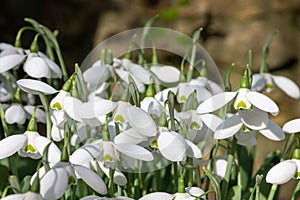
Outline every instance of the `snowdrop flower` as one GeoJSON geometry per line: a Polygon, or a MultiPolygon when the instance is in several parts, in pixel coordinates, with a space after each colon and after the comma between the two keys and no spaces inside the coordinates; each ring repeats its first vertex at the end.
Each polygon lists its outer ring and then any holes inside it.
{"type": "Polygon", "coordinates": [[[211,112],[217,110],[222,107],[235,98],[234,107],[237,111],[249,110],[255,107],[258,108],[256,111],[257,118],[263,116],[265,112],[268,112],[275,116],[279,113],[279,109],[275,102],[268,97],[260,93],[248,90],[249,83],[247,70],[246,69],[243,78],[241,82],[241,86],[239,90],[235,92],[225,92],[215,95],[208,99],[198,106],[197,111],[199,114],[211,112]]]}
{"type": "Polygon", "coordinates": [[[24,53],[23,49],[19,48],[16,48],[8,44],[1,43],[1,50],[2,50],[0,54],[0,73],[4,73],[9,70],[15,68],[16,68],[26,59],[26,55],[24,53]]]}
{"type": "Polygon", "coordinates": [[[28,192],[20,194],[15,194],[9,195],[1,199],[4,200],[44,200],[44,199],[41,195],[41,194],[29,191],[28,192]]]}
{"type": "Polygon", "coordinates": [[[81,200],[134,200],[134,199],[127,197],[123,196],[110,198],[104,197],[100,197],[92,195],[91,196],[87,196],[80,199],[81,200]]]}
{"type": "Polygon", "coordinates": [[[6,109],[5,114],[5,118],[7,123],[9,124],[13,124],[15,123],[20,124],[24,124],[26,120],[26,113],[22,105],[20,104],[14,103],[6,109]]]}
{"type": "MultiPolygon", "coordinates": [[[[243,118],[241,117],[239,113],[238,114],[230,116],[221,124],[219,126],[216,130],[214,134],[214,138],[217,139],[225,139],[237,134],[237,138],[239,138],[245,142],[245,138],[243,137],[248,137],[244,134],[249,134],[246,132],[250,132],[251,135],[249,135],[250,139],[248,145],[250,145],[254,142],[251,138],[253,137],[251,132],[252,130],[251,129],[257,130],[266,137],[272,140],[277,141],[283,140],[285,137],[285,135],[281,128],[275,123],[267,118],[267,124],[263,125],[261,125],[261,123],[265,123],[259,119],[255,118],[255,116],[253,116],[252,121],[252,125],[248,124],[247,124],[245,128],[245,123],[243,122],[243,118]]],[[[249,112],[255,112],[253,111],[246,111],[249,112]]]]}
{"type": "MultiPolygon", "coordinates": [[[[43,156],[44,150],[46,147],[51,141],[45,137],[40,135],[37,131],[36,117],[36,113],[34,112],[30,121],[29,122],[27,130],[24,134],[13,135],[6,138],[0,141],[0,159],[6,158],[9,157],[17,152],[20,156],[25,157],[29,157],[33,159],[39,159],[43,156]]],[[[50,159],[54,156],[54,157],[59,154],[60,154],[60,152],[58,148],[55,144],[51,143],[48,149],[52,149],[47,154],[51,154],[50,159]]]]}
{"type": "Polygon", "coordinates": [[[107,193],[107,189],[105,184],[101,177],[90,169],[83,166],[73,164],[69,162],[63,162],[61,161],[54,165],[47,173],[43,175],[40,181],[40,192],[44,199],[59,199],[65,192],[70,184],[77,184],[77,180],[80,178],[81,179],[94,190],[98,193],[103,195],[107,193]]]}
{"type": "Polygon", "coordinates": [[[36,52],[30,52],[28,55],[23,67],[24,71],[30,76],[34,78],[44,78],[42,77],[49,78],[61,78],[62,76],[62,72],[58,65],[50,59],[45,55],[40,52],[34,53],[36,52]]]}
{"type": "Polygon", "coordinates": [[[17,85],[24,91],[31,94],[37,94],[42,93],[46,95],[54,94],[58,92],[58,91],[51,86],[41,81],[30,79],[20,79],[17,81],[17,85]]]}
{"type": "Polygon", "coordinates": [[[283,131],[287,133],[299,133],[300,131],[300,119],[298,118],[299,119],[294,119],[289,121],[283,125],[283,131]]]}
{"type": "MultiPolygon", "coordinates": [[[[46,123],[46,121],[45,112],[41,109],[34,106],[28,105],[26,105],[23,107],[26,112],[27,112],[31,117],[33,113],[36,108],[36,116],[37,122],[46,123]]],[[[27,117],[27,119],[31,119],[29,118],[27,117]]]]}
{"type": "Polygon", "coordinates": [[[259,74],[254,74],[253,76],[253,80],[252,84],[251,89],[258,91],[260,91],[264,90],[269,93],[270,92],[274,90],[274,84],[278,87],[285,93],[289,96],[295,99],[299,99],[300,97],[300,90],[296,83],[294,82],[288,78],[283,76],[273,75],[269,73],[263,73],[259,74]]]}
{"type": "Polygon", "coordinates": [[[180,72],[176,67],[170,66],[153,66],[149,68],[151,69],[150,70],[161,83],[162,85],[164,84],[168,84],[168,85],[172,84],[176,84],[179,83],[180,79],[180,72]]]}
{"type": "Polygon", "coordinates": [[[294,178],[300,179],[300,149],[298,148],[294,150],[293,154],[292,159],[281,162],[272,167],[267,174],[266,178],[266,182],[273,184],[283,184],[294,178]]]}
{"type": "Polygon", "coordinates": [[[141,109],[142,109],[148,113],[153,116],[154,114],[154,116],[159,117],[163,111],[163,107],[160,101],[159,101],[153,97],[145,97],[140,103],[140,105],[141,109]]]}
{"type": "MultiPolygon", "coordinates": [[[[185,188],[186,193],[179,193],[171,194],[163,192],[156,192],[148,194],[139,199],[140,200],[152,200],[156,199],[165,200],[194,200],[198,197],[202,195],[205,192],[201,189],[196,187],[187,187],[189,188],[185,188]]],[[[206,197],[204,195],[202,198],[206,199],[206,197]]]]}

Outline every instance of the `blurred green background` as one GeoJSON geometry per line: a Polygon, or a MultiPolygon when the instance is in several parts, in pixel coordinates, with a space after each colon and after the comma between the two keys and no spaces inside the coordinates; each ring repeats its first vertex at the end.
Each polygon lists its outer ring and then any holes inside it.
{"type": "MultiPolygon", "coordinates": [[[[255,71],[259,70],[262,48],[265,39],[273,30],[278,29],[279,33],[273,39],[270,52],[270,62],[272,73],[287,76],[300,85],[300,0],[294,0],[189,0],[171,0],[167,1],[157,0],[61,0],[1,0],[0,5],[0,42],[13,43],[18,29],[27,24],[22,20],[26,17],[31,17],[46,25],[51,29],[59,30],[58,39],[70,73],[73,68],[75,62],[81,63],[87,54],[99,43],[110,36],[126,30],[143,26],[146,21],[154,15],[159,14],[159,18],[152,25],[172,29],[190,35],[200,27],[204,28],[201,37],[200,42],[214,60],[222,74],[232,62],[236,63],[232,80],[233,85],[237,86],[247,59],[247,52],[250,48],[253,52],[253,62],[255,71]]],[[[280,125],[291,119],[300,117],[300,102],[288,97],[279,90],[269,95],[279,104],[282,113],[272,119],[280,125]]],[[[259,166],[269,150],[282,149],[282,142],[270,142],[261,136],[258,141],[258,155],[255,166],[259,166]]],[[[293,186],[293,181],[283,187],[281,191],[281,200],[290,199],[289,188],[293,186]]],[[[30,33],[25,33],[23,37],[23,47],[28,48],[33,37],[30,33]]]]}

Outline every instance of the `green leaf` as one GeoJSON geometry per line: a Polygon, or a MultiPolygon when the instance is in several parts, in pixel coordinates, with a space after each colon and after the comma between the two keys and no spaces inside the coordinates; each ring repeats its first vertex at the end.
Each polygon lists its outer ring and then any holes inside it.
{"type": "Polygon", "coordinates": [[[229,191],[227,197],[227,199],[241,200],[242,198],[242,187],[241,185],[237,185],[232,187],[229,189],[229,191]]]}
{"type": "Polygon", "coordinates": [[[250,183],[251,175],[252,177],[253,163],[253,159],[249,153],[246,147],[239,145],[237,145],[237,154],[239,162],[239,170],[240,172],[242,189],[245,190],[250,183]]]}
{"type": "Polygon", "coordinates": [[[138,88],[135,82],[131,76],[128,77],[129,81],[129,88],[132,98],[132,99],[134,103],[137,107],[140,107],[140,100],[138,88]]]}
{"type": "Polygon", "coordinates": [[[24,177],[21,183],[22,189],[21,187],[21,192],[23,193],[27,193],[25,192],[29,191],[31,183],[30,185],[30,183],[31,177],[33,177],[28,175],[24,177]]]}
{"type": "Polygon", "coordinates": [[[168,8],[164,10],[159,14],[159,15],[162,20],[168,21],[172,21],[176,19],[178,15],[176,9],[174,8],[168,8]]]}
{"type": "Polygon", "coordinates": [[[87,88],[87,84],[85,80],[84,79],[83,74],[78,64],[75,64],[75,71],[76,75],[75,82],[79,95],[82,101],[87,101],[87,94],[88,96],[87,91],[88,91],[87,88]]]}
{"type": "Polygon", "coordinates": [[[215,177],[213,175],[207,168],[203,167],[204,172],[205,174],[210,180],[215,190],[216,196],[216,200],[221,200],[221,191],[219,183],[215,177]]]}

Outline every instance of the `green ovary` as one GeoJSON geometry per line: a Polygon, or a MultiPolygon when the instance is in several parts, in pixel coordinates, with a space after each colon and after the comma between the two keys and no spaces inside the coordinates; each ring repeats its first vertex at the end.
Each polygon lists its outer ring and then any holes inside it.
{"type": "Polygon", "coordinates": [[[200,129],[200,127],[198,123],[194,122],[192,122],[190,126],[191,129],[198,129],[196,130],[200,129]]]}
{"type": "Polygon", "coordinates": [[[73,176],[69,176],[68,183],[69,185],[74,184],[76,184],[76,178],[73,176]]]}

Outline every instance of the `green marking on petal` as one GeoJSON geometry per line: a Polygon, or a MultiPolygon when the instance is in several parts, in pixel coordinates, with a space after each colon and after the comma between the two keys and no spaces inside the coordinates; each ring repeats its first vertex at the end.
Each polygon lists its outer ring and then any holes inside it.
{"type": "Polygon", "coordinates": [[[186,96],[182,95],[181,97],[180,95],[180,102],[186,102],[187,101],[186,96]]]}
{"type": "Polygon", "coordinates": [[[299,179],[300,179],[300,172],[296,172],[294,178],[299,179]]]}
{"type": "Polygon", "coordinates": [[[58,102],[57,102],[53,104],[53,109],[62,110],[62,107],[60,103],[58,102]]]}
{"type": "Polygon", "coordinates": [[[113,157],[109,154],[105,154],[103,157],[103,162],[108,161],[112,161],[113,159],[113,157]]]}
{"type": "Polygon", "coordinates": [[[249,132],[253,130],[246,126],[243,126],[243,131],[245,132],[249,132]]]}
{"type": "Polygon", "coordinates": [[[74,184],[76,184],[76,178],[73,176],[69,176],[68,183],[69,185],[74,184]]]}
{"type": "Polygon", "coordinates": [[[237,107],[236,105],[237,109],[247,109],[247,106],[245,102],[244,101],[240,101],[237,105],[237,107]]]}
{"type": "Polygon", "coordinates": [[[30,144],[28,144],[25,148],[25,152],[32,152],[32,153],[36,151],[34,147],[30,144]]]}
{"type": "Polygon", "coordinates": [[[198,129],[196,130],[200,129],[200,127],[198,123],[194,122],[192,122],[190,126],[191,129],[198,129]]]}
{"type": "Polygon", "coordinates": [[[116,115],[114,119],[114,121],[122,123],[126,122],[125,121],[124,117],[121,115],[116,115]]]}
{"type": "Polygon", "coordinates": [[[266,85],[266,89],[272,89],[273,87],[273,85],[269,83],[267,84],[266,85]]]}
{"type": "Polygon", "coordinates": [[[151,146],[152,148],[156,148],[157,149],[158,148],[158,144],[156,139],[151,142],[151,146]]]}

